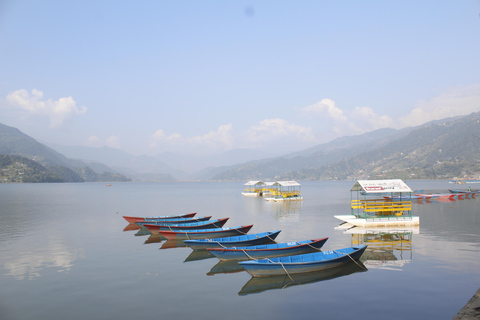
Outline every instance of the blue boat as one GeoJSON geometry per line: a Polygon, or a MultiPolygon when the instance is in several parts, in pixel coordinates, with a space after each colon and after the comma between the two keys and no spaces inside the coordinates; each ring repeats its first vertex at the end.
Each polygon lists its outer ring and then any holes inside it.
{"type": "Polygon", "coordinates": [[[188,223],[192,223],[204,221],[207,221],[211,219],[211,216],[206,216],[202,217],[181,218],[164,219],[162,220],[138,221],[134,223],[142,227],[145,224],[162,225],[179,224],[188,223]]]}
{"type": "Polygon", "coordinates": [[[308,240],[302,241],[260,245],[255,246],[241,247],[215,248],[206,248],[220,260],[239,260],[260,259],[272,257],[278,257],[309,253],[314,252],[318,252],[328,239],[329,238],[323,238],[321,239],[308,240]]]}
{"type": "Polygon", "coordinates": [[[184,240],[185,243],[194,250],[199,249],[215,248],[226,247],[230,247],[240,245],[240,246],[257,245],[264,243],[274,242],[275,239],[282,230],[277,230],[275,231],[265,232],[261,233],[241,235],[226,237],[211,239],[212,238],[193,240],[184,240]]]}
{"type": "Polygon", "coordinates": [[[244,261],[238,262],[248,273],[254,277],[275,276],[277,275],[288,274],[286,275],[324,270],[341,266],[348,263],[352,263],[359,259],[367,248],[367,246],[359,246],[321,252],[265,259],[244,261]]]}
{"type": "Polygon", "coordinates": [[[171,230],[159,230],[160,234],[166,238],[167,240],[174,239],[180,240],[195,239],[218,238],[227,236],[246,235],[253,226],[254,225],[247,225],[245,226],[229,227],[208,229],[188,230],[177,230],[179,231],[171,230]]]}
{"type": "Polygon", "coordinates": [[[176,224],[168,225],[164,225],[144,224],[143,226],[149,231],[153,234],[157,234],[161,231],[165,231],[170,230],[170,231],[183,230],[207,229],[216,228],[221,228],[227,222],[229,218],[224,218],[218,219],[213,220],[190,223],[176,224]]]}

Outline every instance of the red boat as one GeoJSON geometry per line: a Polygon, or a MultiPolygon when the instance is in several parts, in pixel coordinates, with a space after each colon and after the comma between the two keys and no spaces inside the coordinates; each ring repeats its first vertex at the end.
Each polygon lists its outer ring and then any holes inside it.
{"type": "Polygon", "coordinates": [[[148,217],[143,217],[127,216],[123,216],[124,219],[130,223],[133,223],[141,221],[156,221],[164,219],[181,218],[185,218],[192,217],[196,215],[196,211],[195,213],[191,213],[179,215],[164,216],[148,217]]]}

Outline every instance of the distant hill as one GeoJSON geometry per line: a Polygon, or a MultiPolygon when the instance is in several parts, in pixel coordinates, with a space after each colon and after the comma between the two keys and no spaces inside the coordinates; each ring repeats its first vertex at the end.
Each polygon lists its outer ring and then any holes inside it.
{"type": "Polygon", "coordinates": [[[293,171],[283,176],[284,179],[291,178],[302,180],[363,179],[368,178],[372,179],[387,178],[418,179],[444,179],[456,177],[475,176],[480,174],[480,113],[474,113],[465,117],[438,121],[411,131],[408,135],[375,149],[363,152],[356,156],[343,159],[334,163],[319,167],[293,171]]]}
{"type": "MultiPolygon", "coordinates": [[[[128,181],[129,179],[103,165],[99,164],[92,165],[98,170],[103,170],[98,172],[93,169],[80,160],[71,159],[39,142],[15,128],[0,124],[0,155],[11,156],[18,156],[38,163],[42,167],[36,167],[33,171],[42,172],[47,172],[52,175],[45,180],[58,180],[54,182],[72,182],[95,181],[128,181]],[[60,181],[54,177],[54,176],[60,178],[60,181]]],[[[32,164],[20,159],[27,167],[33,168],[32,164]]],[[[7,162],[7,157],[3,159],[7,162]]],[[[40,182],[48,182],[46,181],[37,181],[40,182]]]]}
{"type": "Polygon", "coordinates": [[[434,121],[417,127],[406,128],[401,130],[389,129],[382,129],[356,136],[347,136],[298,152],[275,158],[249,162],[225,168],[214,175],[212,179],[224,181],[235,180],[245,181],[252,180],[313,180],[354,179],[358,177],[446,178],[468,174],[479,171],[472,168],[478,159],[475,147],[478,142],[478,127],[472,124],[478,120],[480,112],[463,117],[457,117],[434,121]],[[411,151],[417,154],[417,161],[412,161],[411,151]],[[444,150],[439,154],[434,150],[444,150]],[[411,154],[407,159],[403,154],[411,154]],[[411,144],[416,144],[416,150],[411,144]]]}

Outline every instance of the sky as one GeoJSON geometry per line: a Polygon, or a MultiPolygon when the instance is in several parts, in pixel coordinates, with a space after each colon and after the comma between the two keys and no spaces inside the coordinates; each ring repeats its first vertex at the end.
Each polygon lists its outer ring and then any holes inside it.
{"type": "Polygon", "coordinates": [[[243,148],[278,154],[301,150],[347,135],[356,135],[386,127],[398,129],[431,121],[480,111],[480,0],[367,1],[208,1],[41,0],[1,0],[0,5],[0,123],[17,128],[40,142],[70,146],[112,147],[137,155],[156,155],[167,151],[185,155],[213,155],[226,151],[243,148]]]}

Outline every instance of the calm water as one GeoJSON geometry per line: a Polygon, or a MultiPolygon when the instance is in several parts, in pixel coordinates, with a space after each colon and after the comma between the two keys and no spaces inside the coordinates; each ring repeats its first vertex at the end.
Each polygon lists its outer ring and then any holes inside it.
{"type": "MultiPolygon", "coordinates": [[[[362,235],[334,229],[340,222],[333,215],[349,213],[350,189],[354,182],[302,182],[303,203],[272,203],[259,198],[242,198],[243,183],[117,183],[110,187],[94,183],[72,184],[0,184],[0,320],[48,319],[144,319],[173,317],[177,319],[238,319],[246,317],[273,319],[371,319],[451,319],[465,304],[480,286],[480,203],[478,199],[413,204],[413,212],[420,217],[420,229],[402,230],[392,235],[362,235]],[[353,265],[331,272],[294,277],[294,284],[286,277],[278,277],[267,281],[253,279],[234,264],[227,264],[177,243],[166,242],[134,231],[124,231],[128,224],[121,215],[162,215],[195,212],[200,216],[211,215],[215,218],[231,217],[226,226],[255,224],[250,233],[281,229],[277,242],[329,237],[324,250],[346,247],[358,242],[367,242],[371,249],[364,257],[365,271],[353,265]]],[[[444,181],[406,181],[412,189],[445,190],[454,186],[444,181]]]]}

